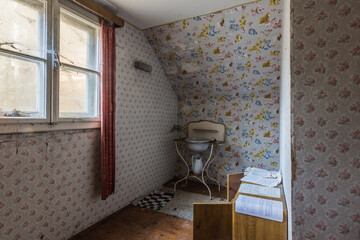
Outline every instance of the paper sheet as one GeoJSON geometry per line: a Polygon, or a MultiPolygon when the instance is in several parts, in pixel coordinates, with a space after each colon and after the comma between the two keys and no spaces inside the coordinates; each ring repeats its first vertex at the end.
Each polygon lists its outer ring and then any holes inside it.
{"type": "Polygon", "coordinates": [[[241,193],[263,196],[276,198],[280,198],[280,189],[278,188],[274,188],[263,186],[256,185],[250,184],[242,183],[238,191],[241,193]]]}
{"type": "Polygon", "coordinates": [[[283,222],[283,204],[281,201],[277,201],[259,198],[242,195],[239,195],[235,203],[235,212],[263,218],[280,222],[283,222]]]}
{"type": "Polygon", "coordinates": [[[255,168],[251,168],[251,169],[247,175],[241,179],[241,181],[254,183],[257,184],[266,186],[270,187],[274,187],[278,185],[281,181],[281,175],[279,172],[273,171],[269,171],[262,169],[255,168]]]}

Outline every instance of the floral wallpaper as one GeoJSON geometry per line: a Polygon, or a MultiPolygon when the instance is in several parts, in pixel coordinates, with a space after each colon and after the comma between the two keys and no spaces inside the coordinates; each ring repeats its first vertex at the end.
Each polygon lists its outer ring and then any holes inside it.
{"type": "Polygon", "coordinates": [[[116,53],[117,58],[116,119],[116,155],[117,161],[116,170],[119,174],[116,187],[123,190],[118,196],[124,199],[134,199],[151,191],[173,178],[176,164],[176,152],[173,141],[176,137],[176,132],[169,132],[177,122],[177,98],[170,84],[167,80],[163,70],[155,54],[146,39],[144,33],[126,24],[126,26],[116,31],[117,44],[116,53]],[[148,73],[134,68],[134,61],[142,61],[152,66],[152,72],[148,73]]]}
{"type": "Polygon", "coordinates": [[[165,76],[150,45],[142,32],[128,26],[116,30],[117,46],[116,133],[116,179],[115,194],[110,196],[106,201],[101,201],[100,190],[100,130],[59,131],[26,135],[0,135],[0,240],[27,239],[46,239],[51,240],[66,239],[87,228],[128,204],[133,200],[172,179],[176,163],[176,157],[172,139],[177,136],[168,133],[177,120],[177,98],[165,76]],[[153,73],[146,73],[135,69],[132,64],[134,60],[141,60],[152,65],[153,73]]]}
{"type": "Polygon", "coordinates": [[[359,127],[360,119],[360,47],[359,43],[360,31],[360,17],[358,11],[360,7],[360,2],[356,0],[343,1],[330,0],[313,1],[293,1],[292,6],[292,82],[293,136],[295,152],[296,178],[293,187],[293,233],[294,239],[360,239],[360,131],[359,127]]]}
{"type": "MultiPolygon", "coordinates": [[[[186,124],[191,121],[208,120],[223,123],[227,126],[227,145],[221,149],[220,157],[211,165],[211,173],[224,185],[228,173],[241,171],[248,166],[255,166],[261,168],[275,170],[279,168],[278,142],[279,138],[279,114],[280,58],[282,11],[282,4],[276,0],[265,0],[252,4],[248,4],[210,14],[149,29],[144,31],[163,67],[167,77],[174,89],[179,99],[179,123],[183,128],[182,136],[186,136],[186,124]]],[[[177,174],[183,173],[183,163],[179,162],[177,174]]]]}
{"type": "Polygon", "coordinates": [[[99,157],[100,130],[91,130],[89,131],[68,131],[30,134],[26,135],[0,135],[0,171],[1,175],[0,186],[1,199],[0,204],[1,211],[0,220],[0,231],[1,239],[65,239],[77,231],[89,226],[108,214],[114,209],[102,208],[99,200],[98,202],[100,173],[99,157]]]}

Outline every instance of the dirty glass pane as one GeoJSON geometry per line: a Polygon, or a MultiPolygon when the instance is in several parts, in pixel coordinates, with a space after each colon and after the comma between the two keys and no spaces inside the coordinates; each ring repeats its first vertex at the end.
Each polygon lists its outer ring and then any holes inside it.
{"type": "Polygon", "coordinates": [[[60,91],[59,98],[59,114],[60,118],[94,118],[98,117],[99,90],[98,86],[99,86],[98,74],[81,72],[74,71],[67,68],[62,68],[60,72],[60,78],[59,87],[60,91]]]}
{"type": "Polygon", "coordinates": [[[99,56],[98,51],[98,45],[99,27],[80,19],[74,15],[62,9],[61,8],[60,23],[60,61],[63,63],[69,64],[97,71],[98,69],[98,60],[99,56]]]}
{"type": "Polygon", "coordinates": [[[1,0],[0,11],[0,47],[4,49],[40,57],[44,58],[46,55],[46,43],[45,14],[46,4],[44,1],[36,0],[1,0]]]}
{"type": "Polygon", "coordinates": [[[45,104],[44,98],[45,88],[43,72],[44,67],[44,63],[12,57],[0,54],[0,118],[6,118],[17,117],[45,118],[45,112],[44,108],[45,104]]]}

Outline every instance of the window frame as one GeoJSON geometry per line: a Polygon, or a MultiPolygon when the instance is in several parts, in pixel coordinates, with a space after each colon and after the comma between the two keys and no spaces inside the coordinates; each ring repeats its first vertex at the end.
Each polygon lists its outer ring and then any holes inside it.
{"type": "MultiPolygon", "coordinates": [[[[77,17],[100,27],[100,18],[90,12],[67,0],[39,0],[45,2],[45,19],[44,21],[46,32],[45,36],[47,49],[46,60],[36,56],[14,52],[6,49],[0,49],[1,53],[21,58],[23,56],[31,60],[44,61],[44,84],[46,85],[44,93],[45,95],[45,109],[46,113],[44,119],[32,118],[11,117],[7,118],[0,118],[0,134],[38,132],[45,132],[51,130],[65,130],[76,129],[99,128],[101,117],[101,88],[100,84],[101,70],[101,51],[100,29],[99,31],[98,52],[98,59],[99,69],[97,73],[99,77],[98,96],[98,109],[99,113],[97,118],[60,118],[59,113],[59,79],[60,70],[59,61],[57,61],[60,45],[60,10],[61,8],[77,16],[77,17]]],[[[68,64],[63,65],[67,67],[68,64]]],[[[81,68],[76,69],[81,70],[81,68]]]]}
{"type": "Polygon", "coordinates": [[[31,123],[49,123],[50,121],[51,102],[50,95],[51,78],[50,74],[52,70],[52,55],[53,55],[49,49],[52,49],[52,40],[49,36],[49,34],[52,30],[52,24],[49,22],[52,17],[51,12],[52,6],[52,1],[46,0],[39,0],[45,3],[45,10],[44,23],[46,32],[44,36],[46,45],[46,53],[43,58],[38,56],[35,56],[5,49],[0,48],[0,52],[5,55],[20,59],[23,59],[27,61],[35,61],[44,63],[44,75],[43,73],[45,88],[44,94],[45,102],[44,100],[45,108],[45,118],[10,117],[6,118],[0,118],[0,124],[8,124],[31,123]]]}
{"type": "MultiPolygon", "coordinates": [[[[101,60],[100,47],[101,42],[100,39],[100,28],[99,31],[99,39],[97,48],[98,50],[98,72],[81,67],[75,66],[68,64],[63,64],[65,68],[72,70],[76,70],[82,72],[89,72],[98,74],[99,83],[98,90],[99,101],[98,104],[98,109],[99,113],[97,118],[60,118],[59,105],[59,98],[60,68],[56,68],[56,74],[57,75],[53,76],[55,85],[54,86],[54,90],[57,94],[54,95],[54,110],[52,111],[54,114],[54,118],[53,118],[55,122],[100,122],[101,118],[101,109],[100,74],[100,64],[101,60]]],[[[54,25],[55,31],[54,36],[60,36],[60,18],[61,8],[68,12],[72,13],[78,18],[100,27],[100,18],[88,12],[76,5],[72,3],[65,0],[59,0],[59,7],[56,8],[57,11],[55,17],[55,21],[54,25]]],[[[54,41],[54,46],[57,52],[60,53],[60,37],[56,37],[54,41]]]]}

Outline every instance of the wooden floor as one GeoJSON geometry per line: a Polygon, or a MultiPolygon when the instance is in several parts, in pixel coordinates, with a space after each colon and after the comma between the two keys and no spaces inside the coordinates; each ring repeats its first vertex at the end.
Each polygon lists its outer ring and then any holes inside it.
{"type": "Polygon", "coordinates": [[[192,222],[190,221],[163,214],[158,212],[149,210],[129,205],[99,223],[75,236],[70,240],[161,240],[185,240],[192,239],[192,222]]]}
{"type": "MultiPolygon", "coordinates": [[[[73,237],[69,240],[152,240],[156,240],[160,239],[169,240],[189,240],[193,239],[193,222],[184,219],[178,218],[157,212],[129,205],[73,237]]],[[[188,184],[183,183],[177,184],[177,190],[181,190],[208,195],[208,192],[205,186],[198,182],[188,181],[188,184]]],[[[218,191],[217,186],[210,185],[211,190],[214,197],[226,198],[226,188],[221,188],[220,192],[218,191]]],[[[173,187],[175,181],[171,181],[164,186],[173,187]]]]}

